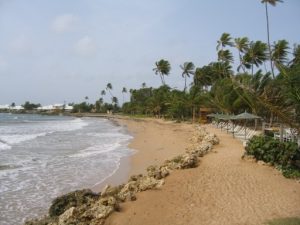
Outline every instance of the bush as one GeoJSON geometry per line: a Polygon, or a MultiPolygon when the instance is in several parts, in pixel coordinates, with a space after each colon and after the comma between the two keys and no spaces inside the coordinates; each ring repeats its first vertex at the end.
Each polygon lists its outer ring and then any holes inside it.
{"type": "Polygon", "coordinates": [[[292,178],[300,177],[300,168],[298,163],[300,159],[300,151],[297,144],[292,142],[281,142],[270,137],[254,136],[247,144],[246,149],[246,155],[250,155],[254,156],[256,160],[261,160],[267,163],[271,163],[272,165],[276,165],[282,172],[285,177],[292,178]]]}

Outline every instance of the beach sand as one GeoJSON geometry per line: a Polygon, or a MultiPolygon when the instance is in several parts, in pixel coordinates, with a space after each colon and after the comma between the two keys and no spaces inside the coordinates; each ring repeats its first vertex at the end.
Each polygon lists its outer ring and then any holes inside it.
{"type": "MultiPolygon", "coordinates": [[[[165,185],[159,190],[154,190],[138,193],[136,201],[123,203],[120,212],[113,213],[106,221],[106,225],[200,225],[235,225],[262,224],[267,220],[275,218],[300,216],[300,183],[285,178],[274,168],[247,161],[241,159],[244,150],[241,142],[225,132],[208,125],[208,131],[216,134],[220,140],[220,144],[214,147],[214,151],[200,159],[200,164],[198,168],[176,171],[172,172],[171,176],[167,177],[165,185]]],[[[148,165],[159,164],[165,160],[184,152],[185,148],[188,144],[188,139],[192,134],[193,126],[188,124],[179,124],[150,119],[143,120],[117,119],[122,126],[127,126],[128,130],[135,136],[129,147],[138,151],[128,160],[129,166],[128,175],[142,173],[148,165]]]]}

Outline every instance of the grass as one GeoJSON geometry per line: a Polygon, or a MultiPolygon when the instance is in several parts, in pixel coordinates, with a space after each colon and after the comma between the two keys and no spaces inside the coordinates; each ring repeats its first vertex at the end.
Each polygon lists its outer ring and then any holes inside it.
{"type": "Polygon", "coordinates": [[[294,218],[285,218],[275,219],[267,222],[266,225],[300,225],[300,218],[292,217],[294,218]]]}

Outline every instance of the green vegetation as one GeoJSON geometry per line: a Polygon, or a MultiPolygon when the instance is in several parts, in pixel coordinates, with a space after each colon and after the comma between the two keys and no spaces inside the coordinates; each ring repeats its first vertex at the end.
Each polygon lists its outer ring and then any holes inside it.
{"type": "Polygon", "coordinates": [[[32,110],[36,109],[41,106],[41,104],[37,104],[31,103],[28,101],[27,101],[21,106],[23,106],[25,110],[32,110]]]}
{"type": "Polygon", "coordinates": [[[256,160],[261,160],[265,162],[275,166],[282,171],[283,175],[288,178],[300,178],[300,150],[297,144],[292,142],[281,142],[270,137],[266,136],[265,137],[261,136],[254,136],[247,144],[246,149],[246,155],[250,155],[254,156],[256,160]]]}
{"type": "Polygon", "coordinates": [[[283,218],[279,219],[275,219],[266,223],[268,225],[300,225],[300,218],[283,218]]]}

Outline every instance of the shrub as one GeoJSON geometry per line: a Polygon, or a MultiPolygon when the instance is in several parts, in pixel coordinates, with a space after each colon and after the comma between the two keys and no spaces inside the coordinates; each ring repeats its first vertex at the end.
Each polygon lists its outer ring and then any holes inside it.
{"type": "Polygon", "coordinates": [[[297,144],[292,142],[281,142],[270,137],[254,136],[247,144],[246,149],[246,155],[253,155],[257,160],[261,160],[267,163],[271,163],[272,165],[276,165],[282,172],[285,177],[292,178],[300,177],[300,171],[299,164],[297,163],[300,159],[300,151],[297,144]]]}

